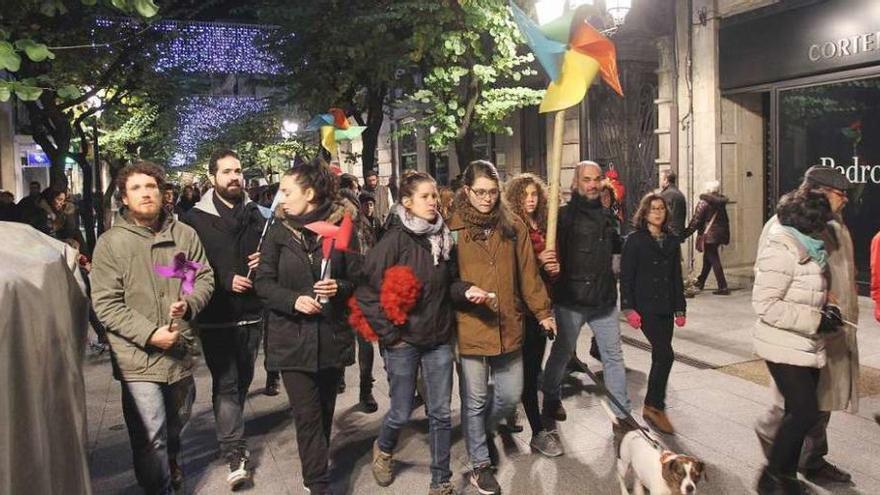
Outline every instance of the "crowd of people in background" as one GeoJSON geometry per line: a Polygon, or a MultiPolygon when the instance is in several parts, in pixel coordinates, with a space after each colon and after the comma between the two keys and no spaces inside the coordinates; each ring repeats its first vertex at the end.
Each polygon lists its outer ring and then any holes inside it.
{"type": "MultiPolygon", "coordinates": [[[[304,487],[313,494],[330,493],[329,456],[336,395],[345,391],[344,368],[359,363],[359,403],[366,414],[379,410],[374,394],[375,339],[388,378],[390,403],[373,444],[371,470],[378,486],[391,486],[397,472],[394,451],[416,405],[423,404],[429,421],[430,465],[429,495],[455,494],[450,463],[453,375],[458,372],[462,427],[470,464],[466,479],[481,494],[497,494],[495,434],[523,429],[514,413],[521,402],[532,434],[532,451],[550,458],[565,455],[557,424],[568,419],[561,393],[563,377],[581,365],[574,351],[583,327],[593,336],[592,354],[603,363],[600,389],[610,401],[614,442],[641,425],[633,417],[622,350],[620,321],[643,332],[651,346],[651,366],[641,416],[655,432],[671,436],[677,432],[666,410],[666,389],[674,359],[674,328],[687,325],[687,297],[703,289],[712,270],[720,297],[730,294],[719,253],[731,241],[727,202],[717,182],[708,183],[687,223],[687,202],[672,171],[661,173],[660,188],[641,197],[635,212],[626,219],[620,193],[597,162],[576,163],[568,202],[560,208],[555,245],[548,244],[548,192],[542,178],[525,172],[503,183],[492,162],[472,161],[452,187],[441,187],[423,172],[405,172],[398,184],[382,185],[375,170],[366,172],[363,186],[355,175],[336,174],[320,158],[287,170],[278,183],[247,188],[237,153],[220,149],[209,159],[208,187],[170,185],[161,166],[143,161],[124,168],[116,178],[118,208],[110,228],[98,239],[93,258],[81,261],[93,301],[92,325],[111,352],[114,376],[122,383],[122,408],[131,444],[135,475],[144,492],[166,494],[183,483],[184,472],[177,455],[195,395],[193,370],[201,354],[210,371],[216,434],[231,490],[252,480],[253,467],[244,433],[244,407],[261,345],[265,353],[266,395],[277,395],[283,386],[291,403],[304,487]],[[704,263],[690,293],[682,259],[682,243],[695,232],[704,263]],[[324,239],[311,226],[317,222],[341,228],[349,218],[354,231],[347,249],[326,249],[324,239]],[[414,295],[408,306],[391,307],[387,295],[411,282],[414,295]],[[180,280],[159,276],[154,266],[191,267],[193,274],[180,280]]],[[[812,167],[799,188],[783,196],[759,239],[752,301],[757,317],[754,332],[755,353],[766,361],[777,400],[755,428],[768,460],[756,486],[760,494],[804,493],[797,472],[816,482],[850,482],[850,474],[824,459],[829,449],[826,432],[831,411],[857,408],[858,355],[856,333],[858,310],[852,240],[841,218],[851,183],[834,169],[812,167]]],[[[21,221],[79,248],[83,243],[76,207],[69,194],[33,184],[17,205],[9,193],[0,192],[0,220],[21,221]]],[[[880,309],[880,234],[872,243],[872,295],[880,309]]]]}

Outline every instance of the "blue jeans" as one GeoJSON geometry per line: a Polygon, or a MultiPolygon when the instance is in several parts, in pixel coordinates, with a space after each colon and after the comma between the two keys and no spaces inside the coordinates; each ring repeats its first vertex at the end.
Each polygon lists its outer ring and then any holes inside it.
{"type": "Polygon", "coordinates": [[[623,411],[609,401],[609,405],[619,418],[625,418],[631,407],[627,392],[625,369],[621,344],[621,336],[619,324],[619,313],[616,306],[604,309],[599,309],[556,305],[555,310],[558,332],[545,367],[543,381],[544,400],[560,400],[562,380],[566,374],[566,365],[575,349],[581,328],[585,322],[590,326],[598,345],[603,366],[605,387],[627,410],[623,411]]]}
{"type": "Polygon", "coordinates": [[[496,356],[461,356],[461,372],[460,389],[462,405],[462,422],[469,456],[473,468],[481,467],[491,463],[487,442],[487,432],[492,432],[503,418],[507,417],[514,410],[521,399],[523,387],[523,355],[520,349],[513,352],[496,356]],[[489,396],[489,378],[490,372],[494,383],[492,397],[489,396]]]}
{"type": "Polygon", "coordinates": [[[169,465],[169,459],[176,459],[180,449],[180,435],[189,418],[195,395],[194,379],[190,376],[172,384],[149,382],[121,382],[123,414],[128,430],[133,456],[133,463],[137,481],[147,494],[173,494],[169,465]]]}
{"type": "Polygon", "coordinates": [[[420,348],[405,343],[399,347],[386,347],[384,353],[384,360],[390,384],[390,408],[379,431],[378,446],[384,453],[393,453],[401,431],[408,423],[412,410],[417,378],[420,366],[425,385],[425,401],[427,414],[429,419],[432,486],[437,486],[450,480],[452,475],[450,468],[451,424],[451,405],[453,354],[452,347],[449,343],[432,348],[420,348]]]}

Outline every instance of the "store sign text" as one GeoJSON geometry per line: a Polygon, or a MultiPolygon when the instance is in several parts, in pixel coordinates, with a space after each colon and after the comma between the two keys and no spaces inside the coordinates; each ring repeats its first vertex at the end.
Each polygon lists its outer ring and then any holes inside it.
{"type": "Polygon", "coordinates": [[[808,52],[808,57],[811,62],[817,62],[824,59],[829,59],[856,55],[862,53],[880,50],[880,33],[874,32],[870,32],[852,36],[852,37],[829,41],[810,45],[808,52]]]}
{"type": "Polygon", "coordinates": [[[820,165],[835,168],[842,174],[846,176],[852,183],[864,184],[870,181],[876,184],[880,184],[880,165],[860,165],[858,156],[855,156],[852,163],[846,166],[836,164],[835,159],[831,157],[820,157],[820,165]]]}

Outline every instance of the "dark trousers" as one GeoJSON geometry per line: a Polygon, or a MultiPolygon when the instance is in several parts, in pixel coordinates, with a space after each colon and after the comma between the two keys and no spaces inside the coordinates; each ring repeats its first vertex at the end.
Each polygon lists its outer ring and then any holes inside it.
{"type": "Polygon", "coordinates": [[[667,385],[669,376],[674,360],[674,352],[672,346],[674,315],[642,314],[642,330],[651,345],[652,361],[645,400],[645,405],[664,410],[667,385]]]}
{"type": "Polygon", "coordinates": [[[806,434],[813,427],[819,419],[817,388],[819,377],[819,369],[787,364],[774,363],[767,361],[768,369],[785,401],[785,413],[775,437],[768,461],[768,470],[775,475],[796,476],[798,464],[806,434]]]}
{"type": "Polygon", "coordinates": [[[358,361],[360,376],[360,382],[361,394],[371,392],[373,380],[372,371],[374,360],[374,348],[372,343],[365,340],[359,334],[356,336],[358,351],[358,361]]]}
{"type": "Polygon", "coordinates": [[[316,493],[323,493],[329,484],[328,460],[331,431],[337,393],[337,384],[344,370],[339,368],[326,368],[317,372],[283,371],[282,378],[292,408],[303,479],[306,487],[316,493]]]}
{"type": "Polygon", "coordinates": [[[169,460],[176,459],[180,449],[180,436],[189,419],[193,402],[195,398],[195,380],[190,376],[171,384],[151,382],[122,382],[122,409],[129,436],[133,457],[133,463],[136,479],[147,495],[169,495],[173,493],[169,464],[169,460]]]}
{"type": "Polygon", "coordinates": [[[203,329],[200,334],[205,360],[212,376],[212,397],[217,439],[223,456],[229,455],[233,451],[246,449],[244,437],[244,408],[248,390],[252,381],[262,333],[262,323],[223,328],[211,328],[203,329]]]}
{"type": "Polygon", "coordinates": [[[531,315],[527,315],[525,319],[525,327],[523,347],[522,346],[524,380],[521,401],[533,434],[543,430],[539,406],[538,393],[538,380],[542,367],[546,347],[547,339],[536,319],[531,315]]]}
{"type": "Polygon", "coordinates": [[[697,284],[702,290],[711,269],[714,273],[719,290],[727,288],[727,282],[724,274],[719,252],[720,246],[717,244],[704,244],[703,263],[701,272],[697,279],[697,284]]]}

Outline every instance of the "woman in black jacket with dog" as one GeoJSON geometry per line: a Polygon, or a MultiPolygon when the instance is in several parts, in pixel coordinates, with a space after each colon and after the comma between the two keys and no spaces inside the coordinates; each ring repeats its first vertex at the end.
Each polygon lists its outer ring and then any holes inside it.
{"type": "Polygon", "coordinates": [[[431,455],[431,479],[429,495],[450,495],[456,493],[450,481],[451,413],[450,407],[452,384],[453,356],[452,340],[455,328],[455,317],[450,296],[450,288],[455,274],[450,259],[453,243],[451,234],[439,212],[439,202],[435,180],[425,173],[417,172],[403,177],[400,186],[401,201],[392,208],[389,217],[396,216],[396,221],[389,221],[390,229],[367,254],[364,269],[365,283],[357,288],[356,302],[369,326],[364,332],[374,331],[384,348],[383,354],[390,384],[390,409],[385,417],[373,449],[372,472],[379,486],[388,486],[394,481],[393,454],[401,430],[408,422],[412,409],[417,376],[420,369],[424,380],[426,409],[429,420],[431,455]],[[407,312],[388,303],[389,295],[404,286],[411,287],[419,284],[420,290],[411,292],[412,306],[407,312]]]}
{"type": "Polygon", "coordinates": [[[642,199],[632,222],[635,231],[629,235],[623,247],[620,282],[621,309],[631,327],[642,330],[651,344],[652,362],[643,412],[644,419],[658,430],[668,434],[674,433],[674,429],[665,413],[665,402],[666,388],[674,357],[672,346],[673,324],[682,327],[686,324],[685,314],[686,308],[681,267],[680,240],[668,231],[668,208],[662,196],[651,192],[642,199]]]}
{"type": "Polygon", "coordinates": [[[352,253],[334,249],[330,256],[329,278],[322,279],[322,238],[304,227],[313,222],[322,221],[337,224],[343,219],[345,208],[335,201],[334,180],[326,166],[314,161],[289,170],[281,179],[279,194],[283,195],[274,223],[264,240],[255,281],[256,292],[267,308],[267,368],[271,371],[280,371],[293,411],[304,484],[313,494],[329,494],[328,458],[331,429],[337,392],[337,384],[345,367],[354,363],[353,334],[345,323],[345,301],[352,294],[360,256],[355,245],[352,253]]]}

